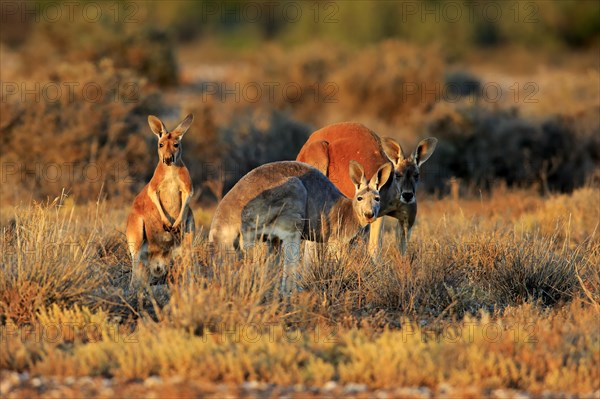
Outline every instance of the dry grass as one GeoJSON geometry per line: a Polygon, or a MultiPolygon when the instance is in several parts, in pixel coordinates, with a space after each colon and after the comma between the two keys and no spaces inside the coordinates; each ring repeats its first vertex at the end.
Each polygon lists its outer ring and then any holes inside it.
{"type": "Polygon", "coordinates": [[[204,238],[198,237],[192,264],[180,264],[166,289],[135,293],[127,292],[129,262],[122,239],[113,232],[124,222],[124,212],[103,204],[80,207],[58,203],[14,209],[14,223],[3,230],[0,310],[2,319],[0,368],[44,375],[113,376],[122,379],[181,376],[199,381],[234,383],[256,380],[279,384],[323,385],[327,381],[366,383],[371,389],[398,386],[425,386],[435,390],[442,384],[486,390],[505,387],[537,393],[547,390],[584,394],[600,389],[596,375],[600,362],[600,335],[595,327],[600,313],[600,244],[594,223],[600,216],[596,201],[599,191],[586,188],[572,194],[543,199],[520,192],[503,191],[484,201],[424,201],[408,258],[401,258],[388,232],[386,252],[379,262],[371,262],[361,246],[343,253],[319,253],[317,261],[303,270],[302,292],[282,301],[276,287],[281,275],[274,258],[261,251],[244,259],[216,256],[208,251],[204,238]],[[566,208],[571,213],[570,224],[563,219],[566,208]],[[53,246],[50,252],[43,243],[70,244],[53,246]]]}

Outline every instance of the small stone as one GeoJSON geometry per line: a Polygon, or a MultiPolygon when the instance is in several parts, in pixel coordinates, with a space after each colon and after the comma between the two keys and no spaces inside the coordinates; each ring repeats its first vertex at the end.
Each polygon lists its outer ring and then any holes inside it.
{"type": "Polygon", "coordinates": [[[254,390],[258,389],[259,385],[260,384],[256,381],[247,381],[241,384],[241,388],[245,390],[254,390]]]}
{"type": "Polygon", "coordinates": [[[31,380],[31,384],[34,388],[38,388],[42,386],[42,382],[41,378],[37,377],[36,377],[32,379],[31,380]]]}
{"type": "Polygon", "coordinates": [[[495,399],[508,399],[510,395],[509,394],[506,390],[502,389],[496,389],[492,391],[490,396],[495,399]]]}
{"type": "Polygon", "coordinates": [[[431,390],[427,387],[421,387],[417,389],[419,391],[422,398],[430,398],[433,396],[431,390]]]}
{"type": "Polygon", "coordinates": [[[162,384],[163,383],[161,378],[156,376],[153,376],[146,378],[143,384],[145,387],[150,388],[155,387],[162,384]]]}
{"type": "Polygon", "coordinates": [[[25,381],[29,380],[30,376],[28,372],[24,372],[20,374],[19,375],[19,379],[20,383],[27,382],[25,381]]]}
{"type": "Polygon", "coordinates": [[[452,386],[446,383],[443,383],[438,386],[438,390],[439,394],[444,395],[450,394],[453,390],[452,386]]]}
{"type": "Polygon", "coordinates": [[[102,397],[113,397],[114,395],[114,390],[111,388],[102,388],[99,392],[99,396],[102,397]]]}
{"type": "Polygon", "coordinates": [[[73,376],[69,376],[64,379],[64,384],[69,386],[73,385],[76,381],[76,380],[73,376]]]}
{"type": "Polygon", "coordinates": [[[65,396],[63,394],[60,390],[56,389],[54,389],[44,393],[44,397],[52,399],[61,399],[65,396]]]}
{"type": "Polygon", "coordinates": [[[323,391],[328,392],[335,390],[338,386],[338,384],[334,381],[329,381],[325,383],[322,388],[323,391]]]}
{"type": "Polygon", "coordinates": [[[413,388],[397,388],[394,392],[394,397],[402,397],[420,399],[427,399],[431,397],[431,393],[426,387],[425,389],[421,388],[417,388],[411,387],[413,388]]]}
{"type": "Polygon", "coordinates": [[[8,374],[8,376],[4,377],[0,383],[0,396],[4,397],[12,388],[18,385],[19,385],[20,381],[19,374],[15,372],[13,372],[8,374]]]}
{"type": "Polygon", "coordinates": [[[389,397],[389,393],[383,390],[377,390],[375,393],[375,398],[378,399],[388,399],[389,397]]]}
{"type": "Polygon", "coordinates": [[[227,384],[226,384],[221,383],[216,386],[216,390],[220,392],[228,392],[229,390],[229,388],[227,384]]]}
{"type": "Polygon", "coordinates": [[[168,380],[169,385],[177,385],[182,383],[185,381],[183,377],[180,375],[177,375],[170,377],[168,380]]]}
{"type": "Polygon", "coordinates": [[[364,392],[368,390],[367,384],[349,383],[345,385],[344,390],[344,394],[355,394],[364,392]]]}
{"type": "Polygon", "coordinates": [[[304,392],[306,391],[306,387],[302,384],[295,384],[293,387],[293,391],[296,392],[304,392]]]}
{"type": "Polygon", "coordinates": [[[83,387],[93,385],[93,380],[92,378],[88,376],[83,376],[85,377],[81,377],[78,381],[78,385],[83,387]]]}
{"type": "Polygon", "coordinates": [[[308,392],[316,396],[320,392],[320,388],[317,386],[312,386],[307,389],[308,392]]]}

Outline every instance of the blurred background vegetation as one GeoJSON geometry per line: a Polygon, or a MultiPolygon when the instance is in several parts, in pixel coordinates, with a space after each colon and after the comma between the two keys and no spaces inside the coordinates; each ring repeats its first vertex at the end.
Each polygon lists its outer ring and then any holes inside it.
{"type": "Polygon", "coordinates": [[[360,1],[92,2],[62,3],[42,1],[2,2],[0,32],[2,96],[0,117],[2,184],[0,203],[54,198],[64,188],[79,201],[96,200],[99,195],[128,202],[151,177],[156,161],[154,137],[146,125],[147,114],[157,114],[171,128],[189,111],[197,117],[185,140],[184,160],[191,169],[199,202],[210,202],[219,197],[250,169],[268,161],[293,159],[312,130],[342,120],[360,121],[382,135],[395,137],[409,152],[420,137],[432,135],[441,139],[438,149],[425,168],[424,191],[445,196],[450,190],[450,181],[459,182],[461,195],[479,194],[499,184],[536,188],[542,194],[598,184],[600,159],[600,95],[599,91],[600,3],[593,1],[481,1],[475,2],[431,1],[360,1]]]}

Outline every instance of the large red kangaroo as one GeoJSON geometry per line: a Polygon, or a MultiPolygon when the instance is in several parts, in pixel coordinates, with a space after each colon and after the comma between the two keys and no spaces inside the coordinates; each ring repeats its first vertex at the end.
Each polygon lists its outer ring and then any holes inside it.
{"type": "Polygon", "coordinates": [[[149,280],[163,278],[167,273],[169,264],[183,241],[186,250],[191,250],[192,240],[195,230],[193,214],[189,204],[193,191],[190,175],[182,160],[182,139],[193,121],[191,113],[173,130],[169,132],[161,120],[154,116],[149,116],[148,121],[151,129],[158,139],[157,147],[159,160],[151,180],[136,197],[127,221],[126,234],[133,265],[131,284],[133,286],[149,280]]]}
{"type": "Polygon", "coordinates": [[[373,257],[380,251],[382,243],[383,216],[387,215],[397,219],[398,223],[396,231],[400,246],[401,253],[405,254],[407,245],[417,214],[416,190],[419,178],[419,167],[432,155],[437,143],[437,138],[428,138],[421,141],[414,152],[407,157],[398,143],[390,138],[381,138],[362,124],[349,122],[327,125],[311,135],[297,156],[297,160],[314,166],[327,176],[340,190],[345,195],[352,198],[355,188],[347,173],[350,160],[355,160],[363,165],[366,179],[370,178],[384,162],[391,162],[394,168],[394,174],[380,190],[381,202],[379,217],[371,226],[369,241],[369,252],[373,257]]]}

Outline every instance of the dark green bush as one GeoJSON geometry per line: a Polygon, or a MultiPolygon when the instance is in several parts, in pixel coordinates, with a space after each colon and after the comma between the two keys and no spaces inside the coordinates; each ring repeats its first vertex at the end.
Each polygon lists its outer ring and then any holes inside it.
{"type": "Polygon", "coordinates": [[[538,186],[542,192],[555,191],[570,192],[586,183],[600,166],[600,129],[594,122],[594,109],[575,117],[558,115],[536,120],[521,117],[517,109],[491,110],[475,106],[458,110],[456,114],[444,116],[433,121],[427,126],[428,134],[440,139],[439,147],[427,165],[428,175],[423,181],[429,191],[444,190],[447,180],[452,177],[461,178],[467,184],[489,189],[498,181],[505,181],[508,186],[519,187],[538,186]]]}

